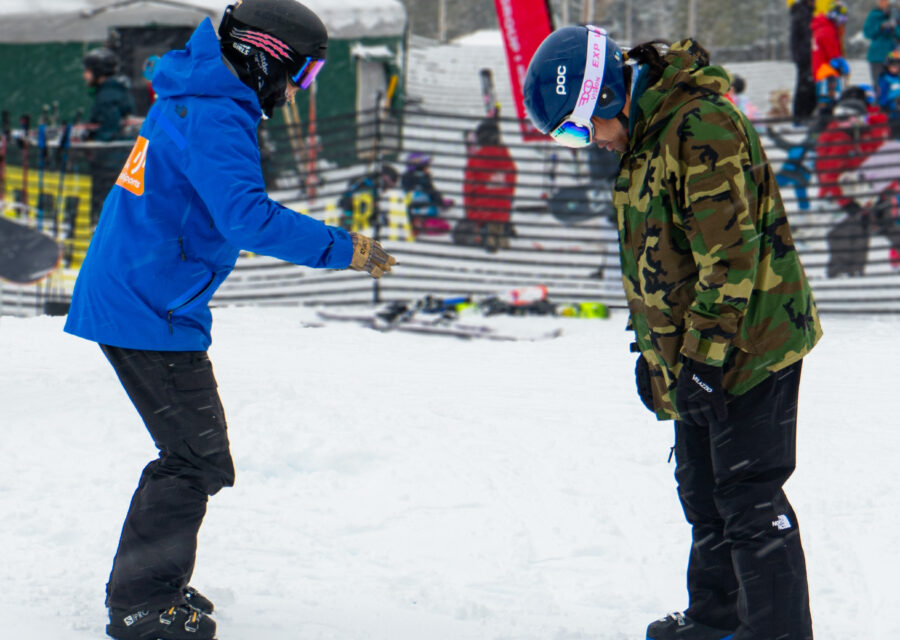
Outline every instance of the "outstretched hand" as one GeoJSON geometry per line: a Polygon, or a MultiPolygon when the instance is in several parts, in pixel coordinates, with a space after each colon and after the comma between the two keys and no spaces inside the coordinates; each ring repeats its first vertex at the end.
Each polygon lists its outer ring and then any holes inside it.
{"type": "Polygon", "coordinates": [[[375,278],[379,278],[385,273],[390,272],[393,265],[397,263],[396,259],[385,251],[380,243],[366,236],[351,232],[350,235],[353,242],[353,256],[349,268],[359,271],[365,271],[375,278]]]}

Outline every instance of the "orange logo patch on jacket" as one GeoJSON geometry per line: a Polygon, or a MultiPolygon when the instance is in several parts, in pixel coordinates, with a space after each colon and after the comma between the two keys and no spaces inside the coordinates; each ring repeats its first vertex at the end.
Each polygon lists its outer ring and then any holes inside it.
{"type": "Polygon", "coordinates": [[[140,196],[144,194],[144,171],[146,160],[149,141],[142,136],[139,136],[116,182],[117,185],[125,189],[135,195],[140,196]]]}

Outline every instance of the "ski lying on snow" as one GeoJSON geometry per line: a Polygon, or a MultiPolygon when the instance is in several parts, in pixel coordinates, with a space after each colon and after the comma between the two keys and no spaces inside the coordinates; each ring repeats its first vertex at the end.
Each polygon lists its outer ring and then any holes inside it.
{"type": "Polygon", "coordinates": [[[355,322],[361,325],[383,332],[399,331],[433,335],[451,336],[466,339],[483,339],[499,341],[532,341],[556,338],[562,334],[562,329],[557,329],[544,333],[519,334],[500,332],[488,325],[472,324],[449,320],[438,314],[433,317],[423,317],[415,315],[405,317],[395,322],[386,322],[374,314],[345,313],[319,310],[317,314],[322,320],[355,322]]]}

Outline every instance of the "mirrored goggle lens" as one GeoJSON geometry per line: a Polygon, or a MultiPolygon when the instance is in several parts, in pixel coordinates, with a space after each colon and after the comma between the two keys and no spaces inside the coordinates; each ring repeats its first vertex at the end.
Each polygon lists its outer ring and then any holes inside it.
{"type": "Polygon", "coordinates": [[[556,129],[550,132],[550,136],[558,143],[564,146],[572,148],[579,148],[588,146],[591,142],[593,133],[590,127],[576,123],[570,120],[566,120],[559,125],[556,129]]]}
{"type": "Polygon", "coordinates": [[[306,61],[299,71],[291,76],[291,81],[302,89],[307,89],[315,79],[325,62],[324,60],[307,57],[306,61]]]}

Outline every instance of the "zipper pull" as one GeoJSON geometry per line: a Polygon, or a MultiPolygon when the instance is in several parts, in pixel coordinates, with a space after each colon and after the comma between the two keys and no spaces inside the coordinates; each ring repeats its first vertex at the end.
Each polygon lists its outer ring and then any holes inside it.
{"type": "Polygon", "coordinates": [[[168,320],[170,335],[173,335],[174,333],[172,320],[173,316],[173,310],[169,310],[168,313],[168,320]]]}

